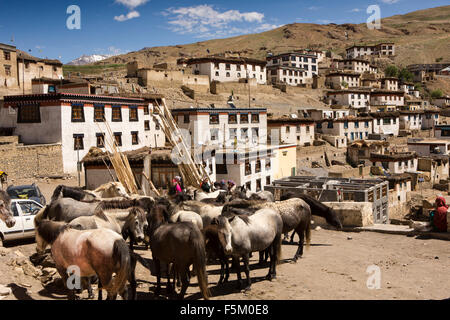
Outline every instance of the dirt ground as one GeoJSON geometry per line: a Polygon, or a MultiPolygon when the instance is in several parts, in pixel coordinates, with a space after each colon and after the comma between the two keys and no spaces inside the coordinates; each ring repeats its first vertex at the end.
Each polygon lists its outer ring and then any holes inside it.
{"type": "MultiPolygon", "coordinates": [[[[228,284],[218,286],[220,265],[208,265],[209,285],[213,300],[319,300],[324,299],[341,300],[416,299],[449,299],[450,275],[450,247],[448,241],[436,240],[426,240],[403,236],[374,233],[348,233],[322,229],[312,231],[312,245],[302,258],[294,265],[290,260],[296,252],[297,245],[283,245],[282,262],[278,267],[278,278],[272,282],[264,280],[268,267],[261,268],[257,266],[257,253],[251,260],[251,277],[253,282],[252,291],[244,293],[236,289],[236,275],[232,273],[228,284]],[[379,266],[381,273],[380,290],[369,290],[367,284],[370,274],[366,272],[369,266],[379,266]]],[[[3,300],[53,300],[66,299],[66,294],[61,282],[56,281],[46,285],[41,284],[41,277],[33,277],[33,271],[23,262],[36,252],[33,239],[9,244],[4,248],[0,248],[0,284],[10,287],[13,292],[3,300]]],[[[161,296],[157,297],[153,294],[157,279],[139,264],[136,270],[138,282],[138,299],[142,300],[165,299],[165,279],[161,296]]],[[[42,182],[38,183],[48,200],[55,186],[60,182],[77,186],[76,180],[42,182]]],[[[195,276],[191,281],[186,298],[192,300],[201,299],[195,276]]],[[[142,247],[136,251],[151,263],[151,252],[142,247]]],[[[80,297],[85,299],[88,293],[84,292],[80,297]]]]}

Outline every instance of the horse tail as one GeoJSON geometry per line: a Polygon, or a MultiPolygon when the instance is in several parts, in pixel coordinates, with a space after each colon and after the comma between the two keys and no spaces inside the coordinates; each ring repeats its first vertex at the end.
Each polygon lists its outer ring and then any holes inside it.
{"type": "Polygon", "coordinates": [[[305,235],[306,237],[306,249],[309,249],[311,241],[311,220],[310,217],[306,223],[305,235]]]}
{"type": "Polygon", "coordinates": [[[57,186],[51,198],[51,202],[55,201],[62,197],[63,190],[64,186],[62,185],[58,185],[60,186],[57,186]]]}
{"type": "Polygon", "coordinates": [[[209,300],[210,294],[208,287],[208,282],[206,270],[206,257],[205,242],[202,234],[198,228],[194,227],[191,232],[191,238],[193,243],[194,253],[194,267],[196,271],[199,285],[202,295],[205,300],[209,300]]]}
{"type": "Polygon", "coordinates": [[[123,292],[125,286],[131,272],[131,261],[130,252],[129,248],[124,240],[116,240],[114,244],[113,251],[113,261],[120,261],[119,270],[117,273],[111,292],[115,295],[123,292]]]}

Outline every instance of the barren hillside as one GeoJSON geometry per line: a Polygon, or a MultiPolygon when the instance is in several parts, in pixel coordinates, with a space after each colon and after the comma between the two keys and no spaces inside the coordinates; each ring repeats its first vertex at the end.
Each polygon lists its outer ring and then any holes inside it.
{"type": "Polygon", "coordinates": [[[268,52],[279,53],[295,49],[312,48],[331,50],[336,53],[343,53],[347,47],[355,43],[371,43],[381,41],[394,41],[399,47],[396,62],[401,65],[416,63],[432,63],[439,59],[450,62],[450,6],[444,6],[430,9],[422,10],[403,15],[399,15],[383,19],[381,30],[369,30],[365,24],[344,24],[340,25],[332,24],[325,25],[309,24],[291,24],[263,33],[246,35],[225,39],[212,40],[185,45],[162,47],[145,48],[140,51],[114,57],[103,61],[97,64],[125,63],[135,60],[141,61],[149,65],[165,61],[172,61],[185,56],[199,56],[207,54],[207,49],[213,54],[223,53],[227,51],[239,52],[250,57],[264,59],[268,52]]]}

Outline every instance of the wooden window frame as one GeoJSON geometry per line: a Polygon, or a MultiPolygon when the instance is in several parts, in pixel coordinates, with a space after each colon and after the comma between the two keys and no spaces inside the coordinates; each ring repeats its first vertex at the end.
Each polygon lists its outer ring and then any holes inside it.
{"type": "Polygon", "coordinates": [[[84,104],[72,104],[71,113],[71,122],[76,123],[86,122],[85,121],[84,104]],[[77,109],[81,109],[80,114],[81,112],[80,118],[75,118],[75,114],[77,109]]]}
{"type": "Polygon", "coordinates": [[[103,105],[94,105],[94,122],[104,122],[105,120],[105,106],[103,105]],[[100,108],[102,116],[101,119],[97,117],[97,114],[100,108]]]}
{"type": "Polygon", "coordinates": [[[17,123],[41,123],[40,105],[38,104],[31,104],[27,105],[21,105],[18,107],[17,118],[17,123]],[[24,110],[25,107],[32,107],[37,108],[37,112],[35,111],[34,110],[34,114],[35,112],[33,120],[30,116],[30,118],[24,119],[24,113],[25,115],[27,110],[24,110]]]}
{"type": "Polygon", "coordinates": [[[111,119],[112,122],[122,122],[122,107],[120,106],[112,106],[112,110],[111,119]],[[114,119],[114,111],[118,109],[119,111],[120,109],[120,119],[114,119]]]}
{"type": "Polygon", "coordinates": [[[129,122],[138,122],[139,120],[139,111],[138,107],[132,106],[130,107],[129,108],[129,122]],[[132,111],[135,112],[135,117],[132,117],[132,111]]]}
{"type": "Polygon", "coordinates": [[[97,148],[105,148],[105,134],[103,133],[96,133],[96,139],[97,148]],[[102,138],[100,141],[99,138],[102,138]]]}
{"type": "Polygon", "coordinates": [[[84,150],[84,134],[75,134],[73,135],[74,141],[74,150],[76,151],[80,150],[84,150]],[[82,139],[80,140],[81,142],[81,147],[77,147],[77,139],[82,139]]]}
{"type": "Polygon", "coordinates": [[[114,140],[116,144],[118,147],[122,147],[123,145],[122,137],[122,133],[120,132],[114,132],[114,140]],[[117,138],[118,137],[120,137],[120,141],[118,143],[117,138]]]}
{"type": "Polygon", "coordinates": [[[139,145],[139,132],[137,131],[132,131],[131,133],[131,137],[132,145],[139,145]],[[136,138],[136,141],[133,139],[136,138]]]}
{"type": "Polygon", "coordinates": [[[144,129],[145,131],[149,131],[151,130],[150,127],[150,120],[145,120],[144,123],[144,129]]]}

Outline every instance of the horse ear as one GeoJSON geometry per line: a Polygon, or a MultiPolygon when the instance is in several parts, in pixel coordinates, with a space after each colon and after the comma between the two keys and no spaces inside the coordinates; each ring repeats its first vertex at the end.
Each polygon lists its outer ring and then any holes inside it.
{"type": "Polygon", "coordinates": [[[212,225],[218,225],[219,223],[218,224],[218,220],[216,217],[212,219],[211,224],[212,225]]]}

